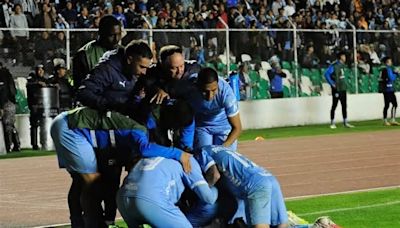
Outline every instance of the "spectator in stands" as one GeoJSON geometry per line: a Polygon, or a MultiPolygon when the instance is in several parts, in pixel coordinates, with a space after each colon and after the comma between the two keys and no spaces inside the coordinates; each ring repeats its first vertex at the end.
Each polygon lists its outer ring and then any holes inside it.
{"type": "Polygon", "coordinates": [[[270,83],[270,92],[271,98],[283,98],[283,78],[286,78],[286,74],[283,72],[279,63],[280,62],[272,61],[271,65],[272,69],[268,70],[267,74],[268,74],[269,79],[270,83]]]}
{"type": "Polygon", "coordinates": [[[46,63],[47,61],[51,61],[54,54],[54,44],[53,40],[50,36],[49,32],[45,31],[44,31],[42,32],[41,33],[41,37],[37,39],[37,40],[35,43],[35,55],[36,59],[40,60],[40,62],[46,63]]]}
{"type": "Polygon", "coordinates": [[[54,58],[60,58],[64,60],[66,59],[66,44],[65,35],[63,31],[61,31],[56,33],[56,39],[53,41],[54,45],[53,44],[54,50],[54,58]]]}
{"type": "Polygon", "coordinates": [[[81,9],[80,14],[77,18],[77,28],[90,28],[92,23],[91,19],[89,15],[88,7],[86,6],[82,6],[81,9]]]}
{"type": "Polygon", "coordinates": [[[399,72],[393,69],[393,63],[391,57],[385,57],[382,61],[384,62],[385,66],[386,67],[382,68],[380,82],[379,81],[380,85],[379,84],[380,89],[383,94],[384,98],[384,102],[383,115],[384,125],[387,126],[396,125],[394,126],[400,125],[396,120],[397,99],[394,93],[395,92],[394,85],[395,80],[399,77],[399,72]],[[387,119],[387,113],[390,104],[392,104],[391,115],[391,120],[390,123],[387,119]]]}
{"type": "Polygon", "coordinates": [[[20,143],[19,136],[17,130],[15,126],[16,100],[16,89],[15,85],[14,80],[9,70],[5,66],[4,68],[0,61],[0,119],[3,125],[4,133],[5,145],[7,153],[14,151],[20,151],[20,143]]]}
{"type": "Polygon", "coordinates": [[[56,14],[52,12],[52,8],[51,8],[50,4],[43,4],[42,6],[42,10],[39,15],[38,14],[35,18],[35,27],[38,28],[54,28],[54,27],[56,20],[57,15],[56,14]]]}
{"type": "Polygon", "coordinates": [[[304,67],[309,68],[317,68],[319,65],[319,58],[315,55],[314,50],[313,44],[306,47],[306,52],[303,57],[301,61],[301,65],[304,67]]]}
{"type": "Polygon", "coordinates": [[[332,89],[332,105],[330,113],[331,124],[330,127],[332,129],[336,129],[335,120],[334,122],[335,112],[336,108],[339,101],[339,99],[342,107],[343,125],[348,128],[353,128],[354,126],[348,123],[347,116],[347,94],[346,89],[347,91],[346,78],[349,77],[345,75],[346,61],[346,54],[343,52],[339,52],[337,55],[337,60],[329,66],[324,75],[327,81],[330,85],[332,89]]]}
{"type": "Polygon", "coordinates": [[[251,99],[251,95],[252,83],[249,74],[248,64],[246,63],[244,63],[239,66],[239,73],[238,71],[240,82],[240,100],[244,100],[251,99]]]}
{"type": "Polygon", "coordinates": [[[122,6],[119,4],[118,3],[115,7],[115,10],[113,14],[114,16],[115,17],[120,21],[123,27],[127,27],[127,21],[124,14],[122,13],[124,12],[122,6]]]}
{"type": "MultiPolygon", "coordinates": [[[[16,45],[15,56],[17,62],[20,63],[20,62],[24,63],[25,61],[24,51],[27,50],[27,46],[29,37],[29,31],[27,30],[11,30],[11,35],[16,45]]],[[[22,8],[20,4],[16,4],[14,7],[14,14],[10,16],[10,28],[24,29],[28,28],[28,23],[26,17],[22,12],[22,8]]]]}
{"type": "Polygon", "coordinates": [[[10,2],[10,0],[5,0],[1,2],[0,7],[1,5],[0,12],[0,26],[5,28],[8,27],[9,27],[10,19],[11,14],[12,16],[14,6],[13,2],[10,2]]]}
{"type": "Polygon", "coordinates": [[[73,3],[71,1],[67,1],[66,6],[66,8],[61,12],[62,16],[63,16],[70,26],[70,28],[75,28],[76,26],[77,21],[78,17],[78,14],[75,8],[73,8],[73,3]]]}
{"type": "Polygon", "coordinates": [[[129,0],[128,3],[128,7],[125,11],[124,16],[125,14],[126,24],[126,28],[134,28],[138,26],[139,26],[140,16],[136,11],[136,5],[135,1],[131,0],[129,0]]]}

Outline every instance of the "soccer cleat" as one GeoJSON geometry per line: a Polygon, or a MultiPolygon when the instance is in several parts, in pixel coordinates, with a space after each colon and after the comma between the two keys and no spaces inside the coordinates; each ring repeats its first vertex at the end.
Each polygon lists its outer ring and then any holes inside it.
{"type": "Polygon", "coordinates": [[[337,128],[335,124],[331,124],[330,127],[332,129],[336,129],[337,128]]]}
{"type": "Polygon", "coordinates": [[[383,125],[386,126],[391,126],[391,123],[387,122],[389,121],[384,121],[383,125]]]}
{"type": "Polygon", "coordinates": [[[390,124],[392,126],[399,126],[400,124],[399,122],[395,121],[391,121],[390,124]]]}
{"type": "Polygon", "coordinates": [[[346,123],[343,125],[347,128],[354,128],[355,126],[348,123],[346,123]]]}

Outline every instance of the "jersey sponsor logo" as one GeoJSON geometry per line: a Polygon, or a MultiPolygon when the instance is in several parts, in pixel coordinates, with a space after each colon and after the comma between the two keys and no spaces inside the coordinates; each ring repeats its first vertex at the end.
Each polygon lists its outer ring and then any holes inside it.
{"type": "Polygon", "coordinates": [[[120,85],[125,88],[126,86],[126,81],[119,81],[119,85],[120,85]]]}

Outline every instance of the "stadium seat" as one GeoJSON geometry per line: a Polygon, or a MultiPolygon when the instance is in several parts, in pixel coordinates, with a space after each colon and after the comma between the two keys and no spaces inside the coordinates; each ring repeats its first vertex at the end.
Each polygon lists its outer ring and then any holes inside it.
{"type": "Polygon", "coordinates": [[[329,84],[327,83],[322,83],[322,89],[321,93],[322,91],[321,95],[331,95],[331,88],[329,84]]]}
{"type": "Polygon", "coordinates": [[[272,69],[271,65],[266,61],[261,61],[261,68],[267,72],[268,70],[272,69]]]}
{"type": "Polygon", "coordinates": [[[307,95],[305,96],[311,96],[312,90],[312,88],[306,83],[304,83],[303,80],[300,84],[301,94],[301,96],[307,95]]]}
{"type": "Polygon", "coordinates": [[[283,61],[282,62],[282,68],[284,69],[291,70],[292,68],[291,64],[289,63],[291,62],[283,61]]]}
{"type": "Polygon", "coordinates": [[[241,59],[243,63],[246,62],[250,62],[252,59],[250,55],[246,54],[242,54],[241,57],[241,59]]]}
{"type": "Polygon", "coordinates": [[[305,86],[312,87],[312,83],[309,77],[305,76],[301,76],[301,83],[305,85],[305,86]]]}
{"type": "Polygon", "coordinates": [[[268,81],[264,80],[265,79],[260,79],[259,84],[259,94],[258,99],[266,99],[268,98],[267,95],[269,89],[269,85],[268,81]]]}
{"type": "Polygon", "coordinates": [[[283,88],[283,94],[284,98],[286,98],[291,97],[291,93],[289,87],[288,87],[284,85],[283,88]]]}
{"type": "Polygon", "coordinates": [[[283,71],[286,75],[286,78],[290,81],[294,81],[294,78],[292,72],[290,72],[290,71],[286,69],[282,69],[282,73],[283,71]]]}
{"type": "Polygon", "coordinates": [[[207,67],[214,68],[212,69],[216,70],[216,68],[214,64],[212,63],[207,62],[205,65],[207,67]]]}
{"type": "Polygon", "coordinates": [[[230,66],[230,71],[234,71],[238,70],[238,65],[235,63],[231,63],[230,66]]]}
{"type": "Polygon", "coordinates": [[[221,72],[225,72],[226,71],[226,67],[227,65],[221,62],[220,61],[217,65],[217,71],[221,72]]]}
{"type": "Polygon", "coordinates": [[[304,76],[311,77],[311,70],[310,70],[307,68],[302,68],[301,71],[301,75],[304,76]]]}
{"type": "Polygon", "coordinates": [[[267,71],[263,70],[265,69],[260,69],[259,72],[260,78],[265,80],[269,81],[269,77],[268,76],[267,71]]]}

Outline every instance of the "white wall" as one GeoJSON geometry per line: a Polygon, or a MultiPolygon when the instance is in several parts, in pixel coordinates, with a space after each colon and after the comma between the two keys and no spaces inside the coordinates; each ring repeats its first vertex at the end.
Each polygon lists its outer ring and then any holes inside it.
{"type": "MultiPolygon", "coordinates": [[[[260,100],[240,102],[240,112],[242,123],[244,129],[254,129],[276,127],[328,123],[330,122],[330,111],[332,100],[332,96],[323,96],[319,97],[296,98],[284,99],[278,99],[260,100]]],[[[373,94],[347,95],[348,116],[348,121],[358,121],[363,120],[378,119],[382,118],[383,102],[383,95],[378,92],[373,94]]],[[[339,101],[335,116],[336,123],[342,122],[341,106],[339,101]]]]}

